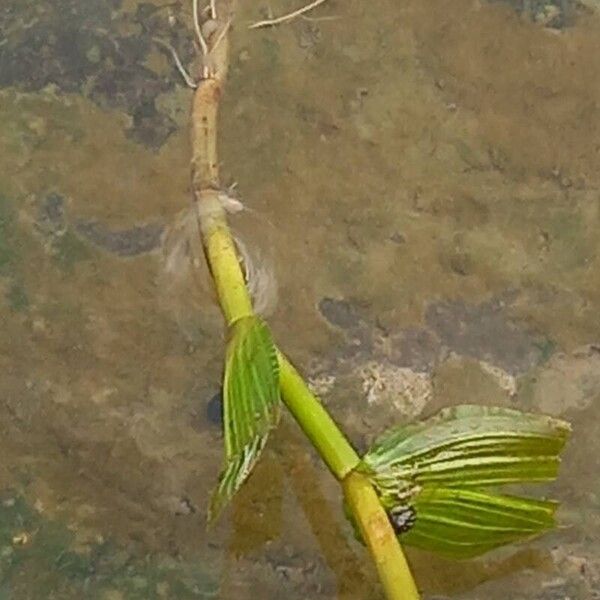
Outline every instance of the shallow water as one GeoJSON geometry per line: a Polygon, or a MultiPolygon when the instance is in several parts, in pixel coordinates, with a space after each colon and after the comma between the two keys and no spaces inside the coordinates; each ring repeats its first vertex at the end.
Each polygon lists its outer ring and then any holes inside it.
{"type": "MultiPolygon", "coordinates": [[[[600,597],[600,442],[597,434],[600,415],[600,21],[597,2],[489,2],[421,0],[366,2],[330,0],[313,15],[336,19],[300,20],[276,29],[248,32],[244,26],[268,6],[243,1],[233,30],[231,69],[222,111],[221,152],[224,185],[237,182],[241,199],[253,211],[233,218],[246,243],[269,253],[276,262],[280,302],[270,321],[279,343],[301,368],[358,448],[391,423],[430,414],[443,406],[469,402],[517,407],[567,417],[575,427],[560,477],[550,490],[562,503],[560,529],[531,543],[507,548],[474,561],[454,562],[407,550],[419,585],[427,598],[587,599],[600,597]]],[[[170,40],[187,62],[192,56],[188,6],[168,1],[102,0],[4,0],[0,9],[0,357],[0,599],[77,598],[362,599],[381,598],[371,563],[343,519],[337,487],[290,419],[285,419],[234,506],[210,533],[203,526],[207,500],[222,462],[222,445],[213,398],[218,391],[224,343],[221,320],[208,288],[180,289],[161,276],[160,234],[189,203],[188,91],[152,36],[170,40]]],[[[273,12],[288,10],[290,3],[277,2],[273,12]]]]}

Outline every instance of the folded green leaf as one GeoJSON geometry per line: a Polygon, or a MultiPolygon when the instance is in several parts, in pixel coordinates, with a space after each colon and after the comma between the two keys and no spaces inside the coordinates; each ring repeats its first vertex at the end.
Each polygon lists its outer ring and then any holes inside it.
{"type": "Polygon", "coordinates": [[[447,487],[481,487],[512,483],[549,481],[556,477],[560,454],[570,431],[569,423],[545,416],[525,413],[509,409],[465,405],[440,411],[437,415],[420,423],[395,428],[378,439],[363,459],[363,467],[383,490],[388,489],[393,493],[419,485],[437,485],[447,487]]]}
{"type": "Polygon", "coordinates": [[[395,529],[405,543],[457,558],[472,557],[502,545],[529,538],[553,527],[556,503],[484,492],[482,488],[507,484],[548,481],[556,477],[560,460],[559,455],[564,446],[570,431],[569,423],[545,416],[523,413],[515,410],[465,405],[444,410],[423,422],[395,428],[381,436],[364,457],[359,468],[368,475],[375,487],[395,529]]]}
{"type": "Polygon", "coordinates": [[[440,487],[430,489],[426,488],[416,495],[411,505],[414,522],[407,532],[399,534],[403,543],[442,554],[452,558],[471,558],[503,545],[527,539],[553,527],[557,504],[553,502],[489,494],[473,490],[440,487]]]}
{"type": "Polygon", "coordinates": [[[279,382],[279,370],[276,349],[267,326],[260,318],[253,316],[240,319],[233,324],[227,349],[223,390],[224,406],[224,430],[226,463],[219,480],[219,485],[213,496],[209,513],[209,521],[217,517],[220,511],[246,480],[264,448],[270,430],[277,424],[280,413],[279,382]]]}
{"type": "Polygon", "coordinates": [[[235,494],[250,474],[259,457],[266,443],[268,435],[263,436],[257,436],[252,443],[247,445],[240,454],[234,456],[227,460],[225,467],[220,476],[218,485],[212,496],[209,511],[208,520],[211,522],[216,519],[222,510],[235,494]]]}
{"type": "Polygon", "coordinates": [[[259,317],[245,317],[232,324],[232,334],[227,349],[224,382],[224,426],[226,453],[228,458],[240,453],[259,436],[266,435],[278,422],[280,411],[279,386],[279,368],[276,350],[269,329],[259,317]]]}

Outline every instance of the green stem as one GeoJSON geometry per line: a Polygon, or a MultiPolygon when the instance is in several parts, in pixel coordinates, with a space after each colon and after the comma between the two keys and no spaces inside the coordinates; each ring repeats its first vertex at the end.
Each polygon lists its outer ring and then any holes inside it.
{"type": "Polygon", "coordinates": [[[363,539],[367,545],[375,562],[380,579],[388,600],[419,600],[419,595],[403,552],[386,514],[375,491],[366,476],[355,470],[361,460],[323,406],[312,393],[302,378],[286,358],[280,352],[279,357],[282,399],[304,432],[313,444],[332,473],[341,482],[346,500],[353,514],[363,539]]]}
{"type": "Polygon", "coordinates": [[[304,432],[315,447],[334,476],[341,481],[359,464],[360,459],[352,447],[323,406],[315,397],[299,374],[285,357],[280,352],[279,356],[280,372],[280,383],[283,400],[304,432]]]}
{"type": "Polygon", "coordinates": [[[240,266],[233,239],[226,220],[226,215],[218,200],[218,192],[210,189],[199,193],[200,200],[199,204],[202,216],[200,221],[200,225],[207,259],[215,285],[220,304],[228,325],[240,318],[253,314],[252,302],[246,286],[243,273],[240,266]]]}
{"type": "Polygon", "coordinates": [[[419,600],[419,594],[402,550],[385,512],[374,489],[366,477],[361,473],[354,471],[345,478],[342,484],[346,501],[351,510],[362,536],[370,551],[376,565],[380,580],[389,600],[419,600]]]}

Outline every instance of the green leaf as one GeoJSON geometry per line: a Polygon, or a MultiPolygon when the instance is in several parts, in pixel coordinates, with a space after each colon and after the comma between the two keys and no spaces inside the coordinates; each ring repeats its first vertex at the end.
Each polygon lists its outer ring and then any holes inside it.
{"type": "Polygon", "coordinates": [[[553,527],[557,503],[484,492],[482,488],[507,484],[548,481],[556,477],[560,460],[559,456],[570,433],[570,424],[557,419],[507,409],[466,405],[442,410],[433,417],[422,422],[394,428],[379,438],[363,459],[359,468],[367,474],[375,487],[395,529],[405,543],[457,558],[472,557],[502,545],[529,538],[553,527]]]}
{"type": "Polygon", "coordinates": [[[280,414],[279,379],[279,369],[276,349],[267,325],[259,318],[253,316],[240,319],[232,324],[226,357],[223,392],[224,402],[224,431],[226,458],[225,465],[212,499],[209,511],[209,521],[213,521],[249,476],[265,445],[270,431],[278,422],[280,414]]]}
{"type": "Polygon", "coordinates": [[[378,439],[363,459],[363,467],[383,490],[389,489],[393,495],[416,486],[435,485],[446,487],[482,487],[512,483],[549,481],[556,477],[560,460],[558,456],[564,445],[570,431],[569,423],[545,416],[525,413],[509,409],[465,405],[442,410],[435,416],[420,423],[395,428],[378,439]]]}
{"type": "Polygon", "coordinates": [[[471,558],[503,545],[527,539],[553,527],[557,504],[553,502],[522,498],[504,495],[495,495],[468,489],[446,488],[426,488],[416,496],[412,505],[415,516],[414,525],[400,537],[403,543],[438,553],[451,558],[471,558]]]}
{"type": "Polygon", "coordinates": [[[280,406],[279,389],[279,368],[276,349],[269,330],[265,323],[257,316],[241,318],[232,325],[231,337],[227,349],[224,382],[224,420],[226,455],[229,459],[239,454],[258,437],[266,435],[278,423],[280,406]]]}
{"type": "Polygon", "coordinates": [[[214,521],[239,489],[250,474],[252,469],[256,463],[266,443],[268,435],[254,437],[253,443],[248,444],[240,454],[233,456],[226,461],[226,464],[219,478],[219,484],[212,497],[208,517],[209,522],[214,521]]]}

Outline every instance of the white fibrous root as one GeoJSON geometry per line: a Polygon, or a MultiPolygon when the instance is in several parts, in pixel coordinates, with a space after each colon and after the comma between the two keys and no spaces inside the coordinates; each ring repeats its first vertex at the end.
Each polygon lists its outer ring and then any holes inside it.
{"type": "Polygon", "coordinates": [[[241,201],[227,193],[221,192],[218,196],[219,202],[224,210],[230,214],[235,214],[245,210],[245,206],[241,201]]]}
{"type": "Polygon", "coordinates": [[[165,275],[180,283],[184,282],[192,278],[192,269],[198,272],[204,261],[196,210],[188,208],[179,213],[174,222],[165,232],[162,245],[163,253],[163,270],[165,275]]]}
{"type": "Polygon", "coordinates": [[[234,240],[237,248],[242,260],[242,264],[248,289],[252,299],[255,312],[263,316],[267,316],[273,313],[277,304],[278,298],[278,287],[273,268],[269,261],[258,251],[250,251],[248,247],[244,244],[238,236],[234,232],[234,240]]]}
{"type": "MultiPolygon", "coordinates": [[[[193,203],[190,207],[181,212],[163,237],[163,278],[165,285],[173,290],[185,291],[195,286],[197,295],[199,287],[202,294],[209,293],[210,282],[203,252],[199,223],[199,219],[208,217],[211,211],[206,205],[201,207],[199,203],[193,203]]],[[[239,234],[232,230],[233,236],[255,312],[264,316],[271,314],[276,307],[278,296],[278,288],[272,264],[263,252],[243,242],[239,234]]],[[[218,196],[219,206],[229,214],[234,215],[246,210],[242,202],[227,192],[220,192],[218,196]]]]}
{"type": "MultiPolygon", "coordinates": [[[[273,266],[263,252],[256,248],[251,248],[242,241],[239,233],[232,231],[233,236],[241,261],[248,290],[253,301],[253,307],[256,313],[267,316],[274,312],[278,299],[278,287],[273,266]]],[[[226,192],[219,193],[218,198],[221,207],[227,212],[232,215],[248,210],[241,201],[233,196],[232,192],[235,186],[231,186],[226,192]]]]}

